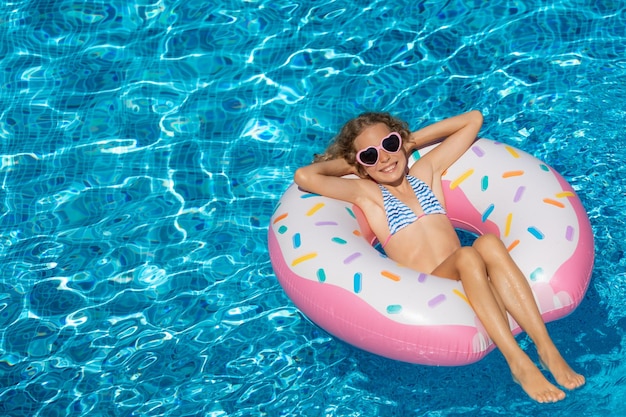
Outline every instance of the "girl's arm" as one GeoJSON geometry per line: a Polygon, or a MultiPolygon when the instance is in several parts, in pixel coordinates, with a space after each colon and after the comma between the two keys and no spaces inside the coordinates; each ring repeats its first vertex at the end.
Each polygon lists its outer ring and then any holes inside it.
{"type": "Polygon", "coordinates": [[[352,174],[357,174],[355,167],[347,163],[343,158],[319,162],[297,169],[294,176],[295,183],[305,190],[310,192],[345,201],[355,203],[358,196],[362,195],[362,181],[348,178],[340,178],[345,175],[352,174]]]}
{"type": "Polygon", "coordinates": [[[417,131],[412,133],[408,146],[408,151],[422,147],[442,139],[444,141],[423,157],[425,163],[427,160],[431,165],[433,172],[441,173],[460,157],[471,145],[475,140],[482,125],[483,119],[482,115],[479,111],[475,110],[466,113],[442,120],[417,131]]]}

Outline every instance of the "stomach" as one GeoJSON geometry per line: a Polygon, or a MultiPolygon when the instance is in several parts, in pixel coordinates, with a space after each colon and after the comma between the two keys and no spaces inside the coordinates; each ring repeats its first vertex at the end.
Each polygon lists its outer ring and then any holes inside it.
{"type": "Polygon", "coordinates": [[[442,214],[431,214],[421,217],[420,219],[399,231],[391,238],[385,248],[387,256],[399,263],[417,271],[430,273],[462,246],[454,228],[446,215],[442,214]]]}

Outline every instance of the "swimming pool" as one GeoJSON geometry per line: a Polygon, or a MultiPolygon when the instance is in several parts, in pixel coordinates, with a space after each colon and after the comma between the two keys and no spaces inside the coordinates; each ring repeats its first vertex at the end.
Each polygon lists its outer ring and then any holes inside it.
{"type": "MultiPolygon", "coordinates": [[[[539,1],[420,1],[238,1],[16,1],[0,6],[0,147],[2,180],[0,218],[0,414],[8,416],[161,416],[296,416],[616,415],[626,399],[625,273],[626,155],[626,7],[622,1],[562,1],[546,7],[539,1]],[[588,294],[574,314],[547,326],[570,363],[587,376],[588,384],[557,405],[535,405],[512,380],[498,351],[476,364],[458,368],[425,367],[395,362],[368,354],[338,341],[306,320],[284,295],[271,268],[266,243],[268,221],[294,170],[323,149],[342,122],[365,109],[385,109],[407,119],[413,128],[475,107],[486,115],[482,135],[511,143],[548,162],[573,184],[588,211],[596,239],[596,264],[588,294]]],[[[518,340],[535,357],[532,346],[523,335],[518,340]]]]}

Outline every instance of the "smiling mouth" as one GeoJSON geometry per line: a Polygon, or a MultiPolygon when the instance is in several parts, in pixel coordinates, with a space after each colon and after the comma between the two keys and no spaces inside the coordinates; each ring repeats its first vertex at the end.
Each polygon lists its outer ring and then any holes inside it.
{"type": "Polygon", "coordinates": [[[389,173],[393,171],[396,167],[397,166],[397,162],[395,162],[390,165],[385,167],[386,168],[381,169],[380,172],[387,173],[389,173]]]}

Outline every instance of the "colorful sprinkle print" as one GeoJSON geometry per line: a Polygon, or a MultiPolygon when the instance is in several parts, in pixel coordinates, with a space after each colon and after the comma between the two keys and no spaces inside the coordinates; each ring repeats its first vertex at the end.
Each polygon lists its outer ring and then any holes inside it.
{"type": "Polygon", "coordinates": [[[446,300],[446,296],[444,294],[440,294],[428,301],[428,306],[431,308],[435,308],[446,300]]]}
{"type": "Polygon", "coordinates": [[[466,295],[462,292],[456,289],[455,288],[452,292],[459,297],[466,303],[471,306],[471,305],[466,295]]]}
{"type": "Polygon", "coordinates": [[[506,218],[504,236],[507,237],[508,237],[510,233],[511,229],[513,214],[514,213],[509,213],[506,218]]]}
{"type": "Polygon", "coordinates": [[[283,220],[288,217],[288,213],[285,213],[276,217],[273,223],[275,224],[283,220]]]}
{"type": "Polygon", "coordinates": [[[388,314],[398,314],[402,312],[402,306],[400,305],[389,305],[386,310],[388,314]]]}
{"type": "Polygon", "coordinates": [[[519,239],[515,239],[507,248],[507,251],[510,252],[520,243],[520,241],[519,239]]]}
{"type": "Polygon", "coordinates": [[[481,191],[483,191],[483,192],[487,190],[489,185],[489,177],[484,175],[481,181],[481,191]]]}
{"type": "Polygon", "coordinates": [[[400,276],[391,272],[384,270],[380,272],[382,276],[390,279],[393,281],[400,281],[400,276]]]}
{"type": "Polygon", "coordinates": [[[360,252],[355,252],[343,260],[343,263],[347,265],[353,262],[362,255],[360,252]]]}
{"type": "Polygon", "coordinates": [[[316,274],[319,282],[323,282],[322,283],[326,281],[326,274],[324,270],[324,269],[319,268],[321,269],[318,269],[316,274]]]}
{"type": "Polygon", "coordinates": [[[294,266],[295,266],[301,263],[312,259],[316,257],[317,257],[317,253],[310,253],[303,256],[297,258],[293,260],[291,265],[294,266]]]}
{"type": "Polygon", "coordinates": [[[487,221],[488,218],[495,208],[495,206],[496,205],[492,204],[487,207],[487,209],[483,212],[482,217],[482,219],[481,219],[483,223],[487,221]]]}
{"type": "Polygon", "coordinates": [[[555,206],[559,208],[565,208],[565,206],[564,204],[560,202],[549,198],[542,199],[544,203],[549,204],[555,206]]]}
{"type": "Polygon", "coordinates": [[[536,268],[532,273],[531,271],[530,277],[531,281],[537,281],[543,274],[543,270],[540,266],[539,268],[536,268]]]}
{"type": "Polygon", "coordinates": [[[533,226],[532,226],[527,229],[529,233],[535,237],[535,238],[540,240],[544,239],[545,236],[544,235],[540,230],[533,226]]]}
{"type": "Polygon", "coordinates": [[[293,247],[295,248],[299,248],[301,245],[301,237],[300,233],[295,233],[293,237],[293,247]]]}
{"type": "Polygon", "coordinates": [[[485,154],[484,150],[478,146],[472,146],[472,151],[479,157],[483,157],[485,154]]]}
{"type": "Polygon", "coordinates": [[[324,203],[316,203],[306,214],[306,216],[312,216],[318,211],[322,208],[324,207],[324,203]]]}
{"type": "Polygon", "coordinates": [[[465,172],[456,179],[450,183],[450,189],[454,189],[456,188],[462,183],[466,180],[474,173],[474,169],[470,169],[465,172]]]}
{"type": "Polygon", "coordinates": [[[362,290],[362,274],[360,273],[355,273],[353,279],[353,284],[354,292],[356,293],[360,293],[362,290]]]}
{"type": "Polygon", "coordinates": [[[515,159],[520,158],[520,156],[518,152],[513,148],[509,146],[505,146],[505,148],[515,159]]]}
{"type": "Polygon", "coordinates": [[[513,171],[509,171],[505,172],[502,174],[502,178],[508,178],[520,176],[524,175],[524,171],[522,170],[517,170],[513,171]]]}
{"type": "Polygon", "coordinates": [[[338,226],[339,224],[338,222],[332,221],[321,221],[315,223],[315,226],[338,226]]]}

